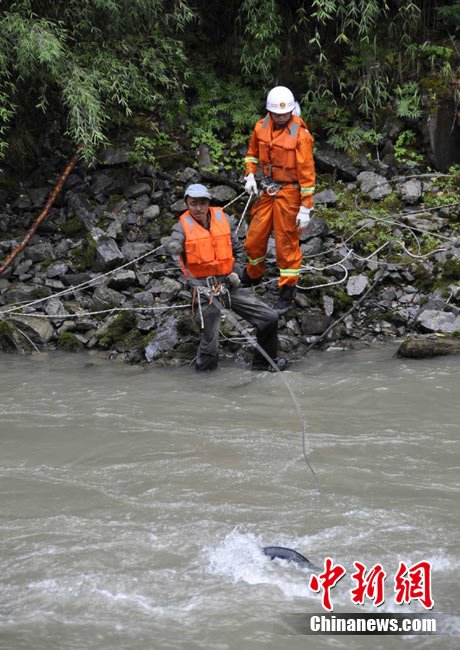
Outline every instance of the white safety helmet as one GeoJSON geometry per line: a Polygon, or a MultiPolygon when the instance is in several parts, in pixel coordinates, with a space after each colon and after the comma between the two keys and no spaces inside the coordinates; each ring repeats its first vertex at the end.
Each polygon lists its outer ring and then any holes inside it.
{"type": "Polygon", "coordinates": [[[292,92],[287,87],[281,86],[277,86],[270,90],[267,96],[266,105],[266,109],[270,112],[281,114],[292,112],[296,108],[296,103],[292,92]]]}
{"type": "Polygon", "coordinates": [[[195,198],[206,198],[211,200],[211,195],[208,189],[204,185],[196,183],[197,184],[192,184],[187,187],[184,194],[184,200],[188,197],[195,198]]]}

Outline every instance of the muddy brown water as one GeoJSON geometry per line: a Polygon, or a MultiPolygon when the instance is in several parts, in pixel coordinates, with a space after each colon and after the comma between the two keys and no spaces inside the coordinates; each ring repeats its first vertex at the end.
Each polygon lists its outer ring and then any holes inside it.
{"type": "Polygon", "coordinates": [[[264,557],[262,546],[280,545],[294,548],[322,567],[326,556],[345,567],[348,573],[331,592],[335,612],[425,612],[417,599],[405,606],[396,605],[392,580],[402,559],[409,567],[421,561],[430,561],[434,610],[459,616],[460,521],[459,446],[460,366],[456,357],[414,361],[396,359],[394,345],[363,350],[313,353],[284,374],[306,417],[306,448],[322,489],[319,496],[302,454],[302,426],[296,408],[279,375],[252,372],[227,362],[214,374],[198,375],[190,368],[134,368],[86,354],[0,355],[0,468],[1,510],[0,649],[95,649],[294,649],[352,648],[361,649],[437,648],[447,650],[460,647],[460,636],[280,636],[277,625],[286,613],[322,613],[320,596],[308,588],[311,571],[264,557]],[[350,578],[355,560],[370,568],[379,562],[387,573],[384,605],[376,609],[368,598],[361,608],[351,603],[350,578]]]}

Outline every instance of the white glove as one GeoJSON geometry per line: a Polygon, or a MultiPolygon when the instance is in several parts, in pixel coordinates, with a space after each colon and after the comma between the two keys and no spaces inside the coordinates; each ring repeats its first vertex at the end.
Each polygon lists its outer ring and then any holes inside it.
{"type": "Polygon", "coordinates": [[[254,193],[256,195],[258,190],[256,181],[253,173],[249,173],[245,179],[246,183],[244,188],[246,193],[250,194],[254,193]]]}
{"type": "Polygon", "coordinates": [[[299,211],[296,217],[296,224],[299,231],[304,230],[308,225],[310,221],[310,216],[311,208],[305,207],[301,205],[299,211]]]}
{"type": "Polygon", "coordinates": [[[236,287],[240,286],[241,282],[240,278],[236,272],[232,272],[227,276],[227,280],[230,286],[232,287],[236,287]]]}

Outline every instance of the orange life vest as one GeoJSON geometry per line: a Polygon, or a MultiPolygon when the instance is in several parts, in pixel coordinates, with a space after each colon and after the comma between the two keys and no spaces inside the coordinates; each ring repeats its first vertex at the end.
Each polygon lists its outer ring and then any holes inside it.
{"type": "Polygon", "coordinates": [[[210,229],[208,230],[200,225],[187,211],[181,215],[180,219],[185,235],[184,247],[186,256],[185,263],[186,268],[192,276],[198,278],[216,275],[227,275],[232,272],[234,261],[230,226],[222,209],[210,207],[210,229]]]}
{"type": "Polygon", "coordinates": [[[268,113],[267,116],[257,124],[257,135],[259,142],[259,163],[265,175],[269,176],[276,181],[287,182],[294,182],[298,181],[296,158],[295,152],[300,130],[302,128],[307,128],[305,122],[297,116],[293,116],[286,127],[282,129],[273,129],[272,121],[268,113]]]}

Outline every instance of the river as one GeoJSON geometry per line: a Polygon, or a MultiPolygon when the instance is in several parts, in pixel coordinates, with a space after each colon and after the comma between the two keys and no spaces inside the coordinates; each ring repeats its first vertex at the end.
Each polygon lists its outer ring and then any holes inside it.
{"type": "Polygon", "coordinates": [[[433,611],[459,615],[460,522],[459,447],[460,365],[456,356],[415,361],[396,359],[394,345],[359,350],[313,353],[283,374],[252,373],[227,361],[216,373],[199,375],[191,368],[134,368],[90,354],[1,355],[0,484],[1,488],[0,649],[5,650],[212,649],[340,649],[459,648],[459,636],[320,636],[282,635],[278,625],[287,613],[322,613],[321,595],[308,588],[311,571],[294,564],[270,560],[261,551],[262,546],[281,545],[296,549],[321,568],[327,556],[348,572],[331,592],[335,612],[426,612],[417,599],[406,605],[396,605],[393,578],[402,559],[409,567],[424,560],[431,563],[433,611]],[[369,568],[380,563],[386,572],[385,603],[376,609],[369,597],[361,608],[351,602],[350,586],[355,560],[369,568]],[[302,453],[303,441],[320,486],[320,494],[302,453]],[[303,424],[283,379],[287,380],[306,419],[303,424]]]}

